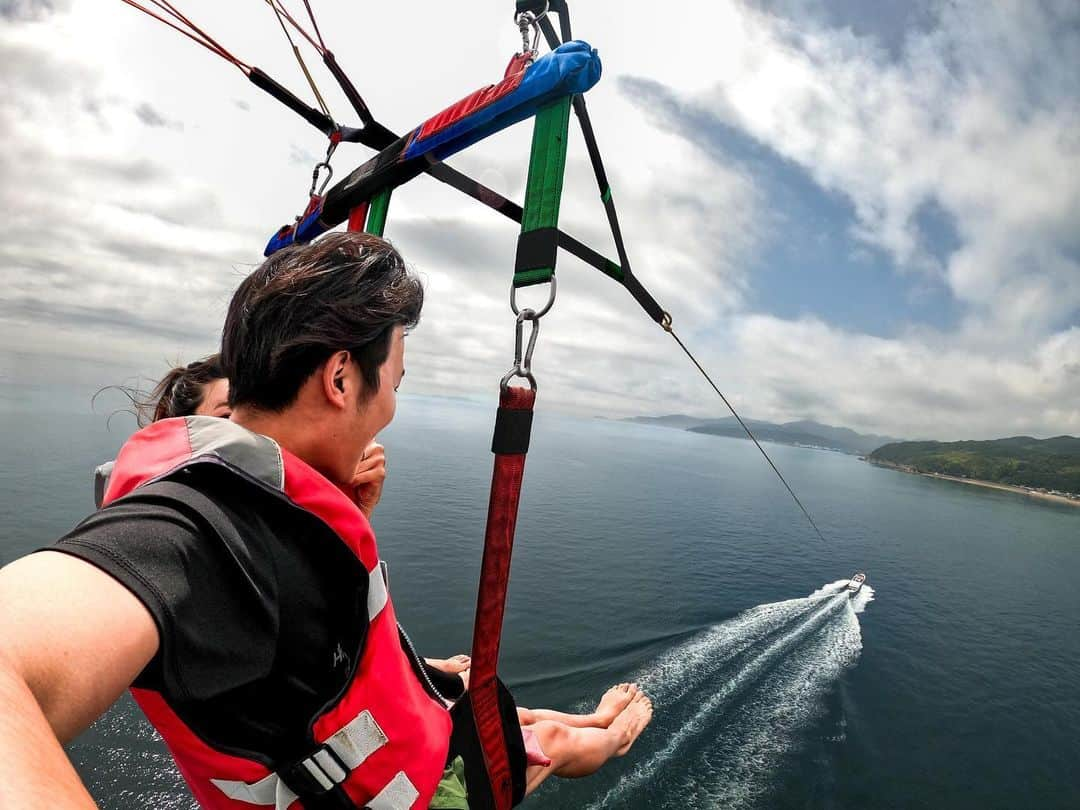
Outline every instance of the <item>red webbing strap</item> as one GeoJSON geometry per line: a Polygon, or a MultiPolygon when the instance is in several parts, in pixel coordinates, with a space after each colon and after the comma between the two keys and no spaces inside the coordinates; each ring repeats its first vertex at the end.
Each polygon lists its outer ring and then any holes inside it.
{"type": "Polygon", "coordinates": [[[348,232],[361,232],[365,230],[366,221],[369,207],[369,202],[364,202],[350,209],[347,227],[348,232]]]}
{"type": "Polygon", "coordinates": [[[497,810],[509,810],[513,803],[513,787],[499,704],[496,676],[518,507],[535,399],[535,390],[507,386],[501,393],[492,447],[495,457],[474,628],[469,691],[475,725],[484,755],[485,765],[497,810]]]}

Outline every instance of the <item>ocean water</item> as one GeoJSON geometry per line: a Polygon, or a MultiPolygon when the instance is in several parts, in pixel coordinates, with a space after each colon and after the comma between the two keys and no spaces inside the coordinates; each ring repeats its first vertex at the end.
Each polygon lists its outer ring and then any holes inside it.
{"type": "MultiPolygon", "coordinates": [[[[1080,807],[1080,509],[879,469],[838,453],[770,445],[769,450],[826,532],[828,543],[818,541],[750,443],[662,428],[546,414],[541,397],[523,493],[501,668],[521,705],[572,710],[588,707],[614,682],[635,679],[655,698],[655,720],[628,755],[586,780],[551,781],[526,803],[533,808],[991,808],[1080,807]],[[841,580],[866,569],[870,585],[856,600],[840,594],[841,580]]],[[[403,397],[396,422],[385,435],[390,479],[374,520],[399,615],[422,651],[438,657],[468,650],[489,478],[492,408],[470,402],[403,397]]],[[[115,418],[109,433],[101,416],[4,414],[0,421],[0,563],[47,543],[91,509],[89,471],[118,448],[128,427],[115,418]]],[[[125,698],[68,749],[102,808],[187,808],[193,806],[159,742],[125,698]]]]}

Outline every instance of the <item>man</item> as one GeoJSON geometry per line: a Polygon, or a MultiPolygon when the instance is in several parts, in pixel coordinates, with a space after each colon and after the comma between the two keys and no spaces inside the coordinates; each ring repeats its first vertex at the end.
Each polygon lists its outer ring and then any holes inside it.
{"type": "MultiPolygon", "coordinates": [[[[10,564],[0,575],[0,807],[90,808],[94,806],[59,744],[81,732],[128,687],[165,740],[194,795],[207,808],[322,807],[423,808],[439,793],[451,795],[462,768],[447,767],[451,722],[438,682],[399,634],[373,534],[358,504],[364,495],[351,485],[365,448],[394,415],[396,390],[404,374],[404,334],[419,320],[423,289],[388,242],[363,234],[331,234],[312,246],[277,252],[242,283],[231,301],[223,332],[221,361],[230,385],[231,421],[197,416],[160,421],[133,436],[119,454],[105,496],[105,506],[49,549],[10,564]]],[[[607,700],[607,711],[593,727],[573,728],[554,715],[536,718],[535,733],[549,757],[528,769],[530,789],[549,773],[580,776],[627,749],[652,716],[647,698],[629,688],[607,700]]]]}

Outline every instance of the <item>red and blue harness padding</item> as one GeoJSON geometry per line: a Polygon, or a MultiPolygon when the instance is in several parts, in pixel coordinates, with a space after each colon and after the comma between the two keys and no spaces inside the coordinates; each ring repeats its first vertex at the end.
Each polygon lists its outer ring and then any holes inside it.
{"type": "Polygon", "coordinates": [[[516,123],[533,117],[540,108],[556,99],[585,92],[597,83],[602,72],[598,53],[583,41],[571,41],[531,63],[519,56],[511,60],[503,80],[473,93],[432,117],[363,164],[323,196],[313,195],[299,222],[279,229],[270,240],[264,252],[266,256],[295,243],[306,243],[349,219],[351,210],[366,203],[376,192],[401,185],[422,173],[428,165],[442,160],[516,123]]]}

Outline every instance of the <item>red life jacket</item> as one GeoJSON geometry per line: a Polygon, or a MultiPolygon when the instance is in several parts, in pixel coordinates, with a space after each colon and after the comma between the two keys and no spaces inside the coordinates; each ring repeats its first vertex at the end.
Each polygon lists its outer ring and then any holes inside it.
{"type": "Polygon", "coordinates": [[[253,810],[257,807],[302,809],[304,796],[343,791],[356,806],[382,810],[417,810],[428,807],[444,769],[451,733],[450,713],[421,686],[401,646],[394,610],[383,578],[373,530],[354,502],[335,485],[270,439],[216,417],[189,417],[160,421],[135,434],[122,448],[108,483],[105,505],[130,493],[138,487],[195,464],[215,463],[313,514],[325,522],[368,570],[368,631],[351,680],[340,699],[314,719],[311,725],[318,748],[300,762],[274,763],[278,771],[259,760],[226,753],[200,737],[184,723],[159,692],[132,688],[133,696],[167,744],[181,772],[201,806],[213,810],[253,810]]]}

